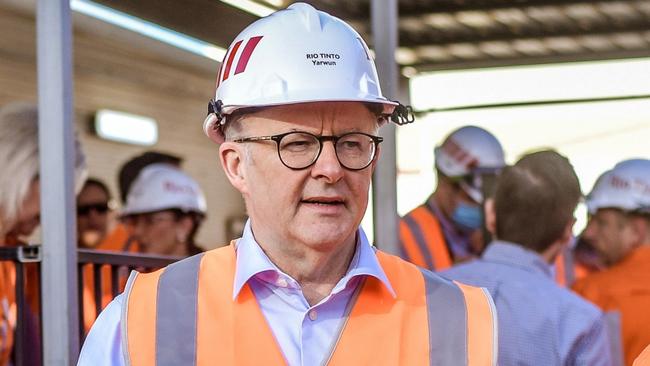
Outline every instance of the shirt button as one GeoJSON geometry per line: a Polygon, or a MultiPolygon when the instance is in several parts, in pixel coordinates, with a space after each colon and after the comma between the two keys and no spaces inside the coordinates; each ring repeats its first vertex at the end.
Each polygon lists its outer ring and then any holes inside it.
{"type": "Polygon", "coordinates": [[[314,321],[317,319],[317,315],[318,315],[316,310],[315,309],[311,309],[313,310],[309,311],[308,315],[311,320],[314,321]]]}
{"type": "Polygon", "coordinates": [[[288,283],[286,279],[282,278],[279,278],[276,284],[280,287],[283,288],[284,288],[288,287],[288,283]]]}

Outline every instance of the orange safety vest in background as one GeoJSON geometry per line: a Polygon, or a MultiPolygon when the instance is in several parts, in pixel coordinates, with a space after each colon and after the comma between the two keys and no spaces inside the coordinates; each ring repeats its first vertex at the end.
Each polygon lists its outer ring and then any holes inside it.
{"type": "Polygon", "coordinates": [[[15,267],[13,263],[9,261],[2,261],[0,264],[0,366],[8,365],[13,347],[14,343],[14,333],[16,322],[17,312],[15,298],[15,267]]]}
{"type": "Polygon", "coordinates": [[[622,328],[621,332],[626,365],[632,365],[634,360],[650,342],[650,270],[650,242],[635,249],[618,263],[602,271],[590,275],[576,282],[573,287],[574,291],[607,312],[616,311],[620,312],[622,328]]]}
{"type": "MultiPolygon", "coordinates": [[[[133,366],[190,365],[282,365],[287,363],[250,287],[245,285],[236,299],[232,299],[236,262],[234,244],[194,256],[152,273],[145,274],[131,273],[122,310],[123,348],[127,362],[133,366]]],[[[485,290],[447,281],[428,271],[420,269],[396,257],[377,252],[378,259],[396,293],[396,299],[377,278],[368,276],[362,283],[347,314],[337,341],[326,360],[328,365],[496,365],[497,350],[495,311],[491,299],[485,290]]]]}
{"type": "MultiPolygon", "coordinates": [[[[83,316],[84,327],[87,333],[92,326],[98,315],[95,300],[95,290],[94,275],[92,265],[85,265],[83,269],[83,301],[84,311],[83,316]]],[[[96,250],[102,250],[118,252],[123,252],[129,238],[129,233],[124,225],[119,224],[97,245],[96,250]]],[[[104,265],[101,269],[101,276],[102,280],[101,289],[102,294],[101,309],[103,309],[113,300],[112,288],[111,271],[109,265],[104,265]]],[[[128,253],[138,253],[138,245],[131,245],[128,249],[128,253]]],[[[120,283],[120,287],[117,292],[121,292],[125,283],[125,279],[121,279],[120,283]]]]}
{"type": "Polygon", "coordinates": [[[412,263],[424,268],[434,271],[441,271],[453,266],[453,260],[450,252],[448,248],[438,219],[427,205],[424,204],[411,211],[401,219],[399,224],[400,236],[400,245],[403,251],[404,258],[412,263]]]}

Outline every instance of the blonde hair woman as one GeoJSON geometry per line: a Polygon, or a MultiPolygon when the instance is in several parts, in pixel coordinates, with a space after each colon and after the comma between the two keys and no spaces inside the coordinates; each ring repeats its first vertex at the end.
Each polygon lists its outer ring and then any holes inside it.
{"type": "MultiPolygon", "coordinates": [[[[40,208],[39,159],[38,136],[38,112],[35,105],[27,103],[11,103],[0,108],[0,166],[3,170],[0,174],[0,246],[14,246],[21,245],[21,239],[30,235],[39,224],[40,208]]],[[[12,262],[0,260],[0,331],[0,365],[8,365],[13,345],[13,333],[16,323],[15,282],[14,267],[12,262]]],[[[31,347],[38,339],[36,316],[38,312],[38,274],[34,266],[25,266],[26,284],[26,297],[31,309],[26,309],[26,339],[30,344],[26,346],[33,352],[25,352],[24,359],[28,364],[41,358],[34,350],[40,347],[31,347]]],[[[79,142],[75,138],[75,182],[77,187],[81,187],[86,174],[85,161],[79,142]]]]}

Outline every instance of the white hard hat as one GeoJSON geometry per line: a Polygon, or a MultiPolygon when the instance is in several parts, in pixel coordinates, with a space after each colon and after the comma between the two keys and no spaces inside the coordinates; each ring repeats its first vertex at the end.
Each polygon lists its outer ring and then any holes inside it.
{"type": "Polygon", "coordinates": [[[325,101],[357,101],[383,105],[383,114],[391,115],[399,103],[390,101],[383,96],[374,62],[367,46],[358,33],[343,21],[304,3],[294,3],[286,9],[274,13],[253,23],[240,33],[228,49],[218,75],[215,100],[209,104],[209,115],[204,122],[204,131],[216,143],[224,142],[220,127],[226,123],[227,115],[240,108],[270,106],[325,101]]]}
{"type": "Polygon", "coordinates": [[[461,180],[461,186],[476,202],[482,202],[480,174],[489,173],[496,173],[505,166],[505,161],[503,149],[496,137],[486,130],[475,126],[466,126],[452,132],[441,145],[434,149],[436,168],[447,177],[462,177],[475,176],[472,181],[461,180]]]}
{"type": "Polygon", "coordinates": [[[169,209],[178,209],[184,212],[206,213],[206,203],[204,195],[197,182],[187,174],[172,165],[160,163],[149,165],[141,171],[132,185],[127,197],[125,208],[121,212],[122,216],[153,212],[169,209]]]}
{"type": "Polygon", "coordinates": [[[608,208],[617,208],[626,211],[635,212],[650,213],[650,160],[644,159],[631,159],[619,163],[611,170],[604,173],[596,182],[592,191],[587,197],[586,203],[590,213],[595,214],[599,209],[608,208]]]}

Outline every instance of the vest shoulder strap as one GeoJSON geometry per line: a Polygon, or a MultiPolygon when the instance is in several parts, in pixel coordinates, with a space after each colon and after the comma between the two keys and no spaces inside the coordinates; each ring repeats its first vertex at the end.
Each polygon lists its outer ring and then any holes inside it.
{"type": "MultiPolygon", "coordinates": [[[[466,357],[463,365],[496,365],[497,345],[497,328],[496,309],[490,295],[485,289],[468,286],[460,283],[447,280],[434,273],[405,262],[396,257],[378,251],[377,255],[392,284],[396,287],[396,292],[399,300],[403,296],[422,296],[421,293],[408,292],[408,288],[413,287],[413,278],[418,278],[414,271],[419,272],[423,281],[426,305],[429,339],[429,356],[431,365],[442,365],[457,364],[461,357],[466,357]]],[[[415,301],[406,297],[405,301],[415,301]]]]}
{"type": "Polygon", "coordinates": [[[125,292],[126,297],[123,304],[123,338],[127,342],[123,348],[128,364],[147,366],[184,365],[196,364],[196,342],[198,291],[199,272],[204,255],[227,261],[234,259],[234,251],[231,246],[227,246],[187,258],[154,272],[145,274],[133,272],[129,278],[125,292]],[[183,334],[185,342],[177,343],[177,334],[183,334]],[[135,342],[137,342],[137,352],[130,352],[135,342]]]}
{"type": "Polygon", "coordinates": [[[452,265],[452,259],[445,240],[439,221],[427,205],[421,205],[404,216],[400,221],[400,239],[405,258],[415,264],[428,269],[439,271],[448,268],[452,265]]]}

